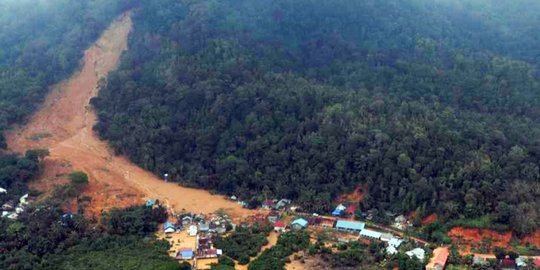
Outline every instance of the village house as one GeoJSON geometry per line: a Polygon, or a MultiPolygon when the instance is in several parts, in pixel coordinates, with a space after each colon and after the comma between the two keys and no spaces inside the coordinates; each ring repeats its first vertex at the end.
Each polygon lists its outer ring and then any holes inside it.
{"type": "Polygon", "coordinates": [[[152,207],[157,204],[157,200],[155,199],[150,199],[146,201],[145,204],[146,207],[152,207]]]}
{"type": "Polygon", "coordinates": [[[211,237],[200,237],[197,244],[198,246],[198,250],[204,250],[209,249],[213,246],[212,245],[211,237]]]}
{"type": "Polygon", "coordinates": [[[265,209],[271,209],[275,207],[275,205],[274,201],[270,200],[266,200],[262,202],[262,208],[265,209]]]}
{"type": "Polygon", "coordinates": [[[440,247],[433,250],[433,255],[431,259],[427,265],[426,266],[426,270],[441,270],[445,268],[446,264],[448,258],[450,253],[448,248],[446,247],[440,247]]]}
{"type": "Polygon", "coordinates": [[[406,253],[410,258],[415,257],[420,261],[422,262],[424,260],[425,256],[425,250],[421,248],[416,248],[414,249],[406,252],[406,253]]]}
{"type": "Polygon", "coordinates": [[[472,264],[476,266],[488,265],[489,263],[489,262],[486,257],[480,256],[475,255],[473,258],[473,262],[472,264]]]}
{"type": "Polygon", "coordinates": [[[389,245],[386,248],[386,253],[392,255],[397,254],[398,252],[397,248],[393,246],[389,245]]]}
{"type": "Polygon", "coordinates": [[[528,266],[527,265],[527,263],[525,259],[521,257],[517,257],[519,258],[516,258],[515,263],[516,261],[516,266],[519,268],[528,266]]]}
{"type": "Polygon", "coordinates": [[[365,223],[353,221],[337,220],[336,225],[336,229],[340,230],[351,231],[359,232],[363,230],[365,226],[365,223]]]}
{"type": "Polygon", "coordinates": [[[533,265],[537,267],[540,267],[540,258],[536,258],[532,260],[533,265]]]}
{"type": "Polygon", "coordinates": [[[331,214],[333,216],[339,217],[346,208],[343,204],[339,204],[333,211],[331,214]]]}
{"type": "Polygon", "coordinates": [[[500,260],[499,265],[501,270],[512,270],[517,269],[516,260],[508,258],[507,258],[500,260]]]}
{"type": "Polygon", "coordinates": [[[292,203],[292,201],[288,199],[283,199],[279,200],[275,206],[275,208],[281,210],[283,209],[288,205],[292,203]]]}
{"type": "Polygon", "coordinates": [[[407,220],[404,215],[398,215],[394,220],[394,222],[392,226],[400,230],[402,230],[406,228],[406,224],[407,220]]]}
{"type": "Polygon", "coordinates": [[[9,201],[5,203],[4,203],[1,208],[1,210],[6,211],[10,211],[14,210],[15,205],[13,201],[9,201]]]}
{"type": "Polygon", "coordinates": [[[209,225],[209,231],[212,232],[220,234],[222,234],[226,232],[226,223],[224,222],[216,221],[212,221],[209,225]]]}
{"type": "Polygon", "coordinates": [[[392,237],[388,243],[389,246],[393,246],[397,248],[403,243],[403,240],[400,239],[395,237],[392,237]]]}
{"type": "Polygon", "coordinates": [[[223,251],[220,249],[208,249],[204,250],[200,250],[197,254],[197,257],[198,259],[203,258],[216,258],[223,255],[223,251]]]}
{"type": "MultiPolygon", "coordinates": [[[[386,241],[388,244],[387,249],[386,249],[388,254],[397,254],[399,246],[402,244],[403,240],[402,240],[398,238],[394,237],[390,234],[390,240],[386,241]]],[[[388,234],[384,234],[384,232],[381,236],[381,240],[384,241],[383,238],[386,240],[388,238],[388,234]]]]}
{"type": "Polygon", "coordinates": [[[189,225],[193,222],[193,219],[191,215],[186,215],[182,217],[181,218],[181,222],[184,227],[185,227],[189,225]]]}
{"type": "Polygon", "coordinates": [[[286,230],[286,226],[288,225],[284,222],[275,222],[274,225],[274,231],[279,232],[285,232],[286,230]]]}
{"type": "Polygon", "coordinates": [[[209,232],[210,229],[209,224],[205,223],[201,223],[198,228],[199,232],[204,233],[209,232]]]}
{"type": "Polygon", "coordinates": [[[277,222],[278,221],[280,217],[280,213],[277,211],[272,211],[268,214],[267,218],[268,222],[273,223],[277,222]]]}
{"type": "Polygon", "coordinates": [[[192,236],[197,236],[198,230],[197,226],[195,225],[190,225],[188,229],[188,235],[194,237],[192,236]]]}
{"type": "Polygon", "coordinates": [[[164,225],[164,233],[168,234],[170,233],[174,233],[176,230],[176,226],[171,223],[172,222],[167,221],[164,225]]]}
{"type": "Polygon", "coordinates": [[[392,234],[388,233],[381,233],[380,240],[384,242],[388,242],[392,239],[394,238],[392,234]]]}
{"type": "Polygon", "coordinates": [[[176,260],[189,260],[193,259],[194,255],[194,253],[192,249],[190,248],[180,248],[176,256],[176,260]]]}
{"type": "Polygon", "coordinates": [[[3,192],[3,194],[7,193],[7,190],[3,188],[0,187],[0,194],[2,194],[3,192]]]}
{"type": "Polygon", "coordinates": [[[294,220],[291,224],[292,229],[296,230],[300,230],[306,228],[307,228],[308,224],[309,224],[308,221],[302,218],[301,218],[294,220]]]}
{"type": "Polygon", "coordinates": [[[374,239],[380,239],[382,234],[379,232],[367,229],[362,229],[360,233],[360,236],[365,238],[374,239]]]}
{"type": "Polygon", "coordinates": [[[350,216],[354,216],[356,212],[357,209],[356,206],[352,205],[350,205],[344,210],[347,215],[350,216]]]}

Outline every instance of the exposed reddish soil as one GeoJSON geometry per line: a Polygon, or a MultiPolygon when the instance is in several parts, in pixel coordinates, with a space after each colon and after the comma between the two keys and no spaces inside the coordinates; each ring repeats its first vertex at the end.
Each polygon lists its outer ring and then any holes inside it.
{"type": "Polygon", "coordinates": [[[422,225],[427,225],[432,223],[436,221],[438,218],[437,214],[433,213],[434,214],[431,214],[426,217],[422,220],[422,225]]]}
{"type": "Polygon", "coordinates": [[[466,246],[470,247],[475,246],[479,246],[482,242],[483,239],[490,238],[492,247],[497,247],[508,248],[510,240],[512,239],[512,232],[507,232],[503,234],[499,234],[498,232],[491,230],[473,228],[453,227],[447,234],[452,238],[453,241],[461,246],[466,246]]]}
{"type": "MultiPolygon", "coordinates": [[[[482,240],[487,238],[491,239],[491,247],[501,247],[507,249],[512,249],[509,244],[513,236],[512,232],[505,232],[504,234],[500,234],[496,231],[492,230],[472,228],[454,227],[449,231],[448,235],[452,238],[453,242],[459,245],[465,249],[465,251],[470,251],[471,248],[481,246],[482,240]]],[[[533,234],[525,237],[521,240],[521,244],[525,245],[526,243],[530,243],[540,249],[540,230],[538,230],[533,234]]]]}
{"type": "Polygon", "coordinates": [[[528,243],[539,248],[540,248],[540,229],[538,230],[537,230],[531,235],[524,237],[521,242],[524,246],[525,245],[528,243]]]}
{"type": "Polygon", "coordinates": [[[365,186],[361,185],[357,186],[353,192],[348,194],[344,194],[338,197],[336,200],[337,203],[346,202],[350,202],[354,204],[358,204],[359,203],[363,200],[365,196],[367,191],[365,186]]]}
{"type": "Polygon", "coordinates": [[[132,26],[130,14],[126,13],[114,22],[104,33],[94,45],[85,52],[81,71],[68,80],[55,86],[40,109],[25,126],[14,129],[6,134],[9,150],[22,153],[29,149],[40,148],[48,148],[51,154],[44,162],[44,173],[31,187],[47,192],[51,190],[54,185],[62,183],[63,175],[73,170],[81,170],[89,175],[90,183],[83,195],[92,197],[92,201],[86,210],[87,214],[98,215],[101,211],[116,207],[125,207],[142,203],[144,198],[156,198],[178,211],[184,210],[202,213],[209,213],[223,208],[234,217],[239,218],[247,216],[250,212],[239,205],[220,196],[212,195],[206,191],[182,187],[174,183],[165,183],[154,175],[136,166],[124,157],[115,156],[107,144],[99,139],[92,129],[96,121],[96,117],[89,105],[90,99],[98,94],[98,83],[117,67],[122,52],[127,49],[127,38],[132,26]]]}

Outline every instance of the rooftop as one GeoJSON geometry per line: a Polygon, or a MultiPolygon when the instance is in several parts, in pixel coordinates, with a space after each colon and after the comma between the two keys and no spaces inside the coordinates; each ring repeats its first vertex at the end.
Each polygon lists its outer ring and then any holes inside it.
{"type": "Polygon", "coordinates": [[[309,226],[308,225],[308,221],[304,219],[300,218],[295,220],[290,224],[295,225],[299,225],[303,227],[309,226]]]}
{"type": "Polygon", "coordinates": [[[449,249],[446,247],[440,247],[433,250],[433,256],[429,262],[426,266],[426,268],[433,268],[437,265],[445,266],[443,265],[445,265],[449,255],[449,249]]]}
{"type": "Polygon", "coordinates": [[[275,222],[274,225],[274,227],[284,228],[288,225],[284,222],[275,222]]]}
{"type": "Polygon", "coordinates": [[[362,236],[373,238],[377,238],[376,239],[380,238],[382,234],[379,232],[367,229],[362,229],[362,231],[360,233],[361,237],[362,236]]]}
{"type": "Polygon", "coordinates": [[[365,225],[364,223],[360,222],[350,221],[342,220],[338,220],[336,224],[336,228],[340,229],[357,230],[359,231],[364,229],[365,225]]]}

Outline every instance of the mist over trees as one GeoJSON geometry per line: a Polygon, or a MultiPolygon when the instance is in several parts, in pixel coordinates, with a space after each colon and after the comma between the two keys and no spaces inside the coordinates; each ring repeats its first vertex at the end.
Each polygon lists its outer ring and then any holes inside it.
{"type": "Polygon", "coordinates": [[[524,28],[514,12],[526,11],[522,18],[536,19],[536,4],[531,2],[530,9],[504,8],[516,5],[514,1],[491,4],[482,0],[469,5],[464,1],[346,1],[282,0],[175,1],[143,2],[134,15],[134,30],[130,39],[130,51],[124,56],[121,68],[112,74],[99,97],[92,101],[100,114],[96,129],[119,153],[128,155],[134,162],[158,174],[167,173],[182,184],[210,189],[248,199],[262,199],[262,189],[272,196],[292,198],[311,211],[329,211],[337,195],[353,190],[357,184],[367,184],[368,195],[361,205],[364,210],[377,209],[377,220],[386,221],[385,211],[405,213],[416,210],[425,213],[436,212],[449,219],[489,217],[493,223],[508,225],[521,235],[539,227],[540,191],[538,164],[540,160],[539,90],[535,58],[519,50],[533,45],[539,34],[530,34],[539,24],[528,24],[524,28]]]}
{"type": "Polygon", "coordinates": [[[0,1],[0,63],[0,149],[5,147],[3,132],[10,124],[19,123],[32,113],[43,100],[51,86],[72,74],[78,67],[84,51],[102,32],[119,13],[132,7],[136,3],[128,0],[111,1],[97,0],[93,1],[79,0],[62,0],[44,1],[23,0],[19,1],[0,1]]]}

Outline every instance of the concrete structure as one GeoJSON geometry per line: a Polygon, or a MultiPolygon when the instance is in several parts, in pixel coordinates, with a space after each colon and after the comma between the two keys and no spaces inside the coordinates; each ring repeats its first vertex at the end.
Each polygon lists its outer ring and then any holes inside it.
{"type": "Polygon", "coordinates": [[[380,238],[382,234],[379,232],[367,229],[363,229],[362,231],[361,229],[360,235],[361,237],[373,239],[380,239],[380,238]]]}
{"type": "Polygon", "coordinates": [[[168,234],[169,233],[174,233],[176,230],[176,228],[172,223],[167,221],[164,226],[164,232],[168,234]]]}
{"type": "Polygon", "coordinates": [[[398,250],[393,246],[389,246],[391,245],[387,246],[386,251],[387,254],[393,255],[398,253],[398,250]]]}
{"type": "Polygon", "coordinates": [[[153,207],[155,204],[156,206],[157,200],[155,199],[150,199],[146,201],[145,206],[148,207],[153,207]]]}
{"type": "Polygon", "coordinates": [[[295,220],[291,223],[291,227],[294,229],[303,229],[307,227],[309,223],[308,222],[308,221],[302,218],[300,218],[295,220]]]}
{"type": "Polygon", "coordinates": [[[393,237],[389,242],[388,240],[388,245],[391,246],[395,246],[393,247],[398,248],[402,243],[404,241],[398,238],[393,237]]]}
{"type": "Polygon", "coordinates": [[[275,222],[274,225],[274,231],[279,232],[285,232],[287,224],[284,222],[275,222]]]}
{"type": "Polygon", "coordinates": [[[193,259],[194,255],[194,253],[192,249],[190,248],[181,248],[178,252],[176,256],[176,259],[179,260],[189,260],[193,259]]]}
{"type": "Polygon", "coordinates": [[[393,240],[393,235],[389,233],[382,233],[380,239],[380,240],[384,242],[389,242],[392,238],[393,240]]]}
{"type": "Polygon", "coordinates": [[[352,221],[338,220],[337,219],[336,225],[336,229],[340,230],[355,231],[359,232],[363,230],[365,227],[365,223],[352,221]]]}
{"type": "Polygon", "coordinates": [[[340,216],[341,214],[346,208],[343,204],[339,204],[334,210],[332,213],[332,216],[340,216]]]}
{"type": "Polygon", "coordinates": [[[421,248],[416,248],[414,249],[406,252],[406,253],[410,258],[415,257],[420,261],[423,261],[425,257],[425,250],[421,248]]]}
{"type": "Polygon", "coordinates": [[[188,229],[188,235],[191,236],[197,236],[198,230],[197,226],[195,225],[190,225],[188,229]]]}

